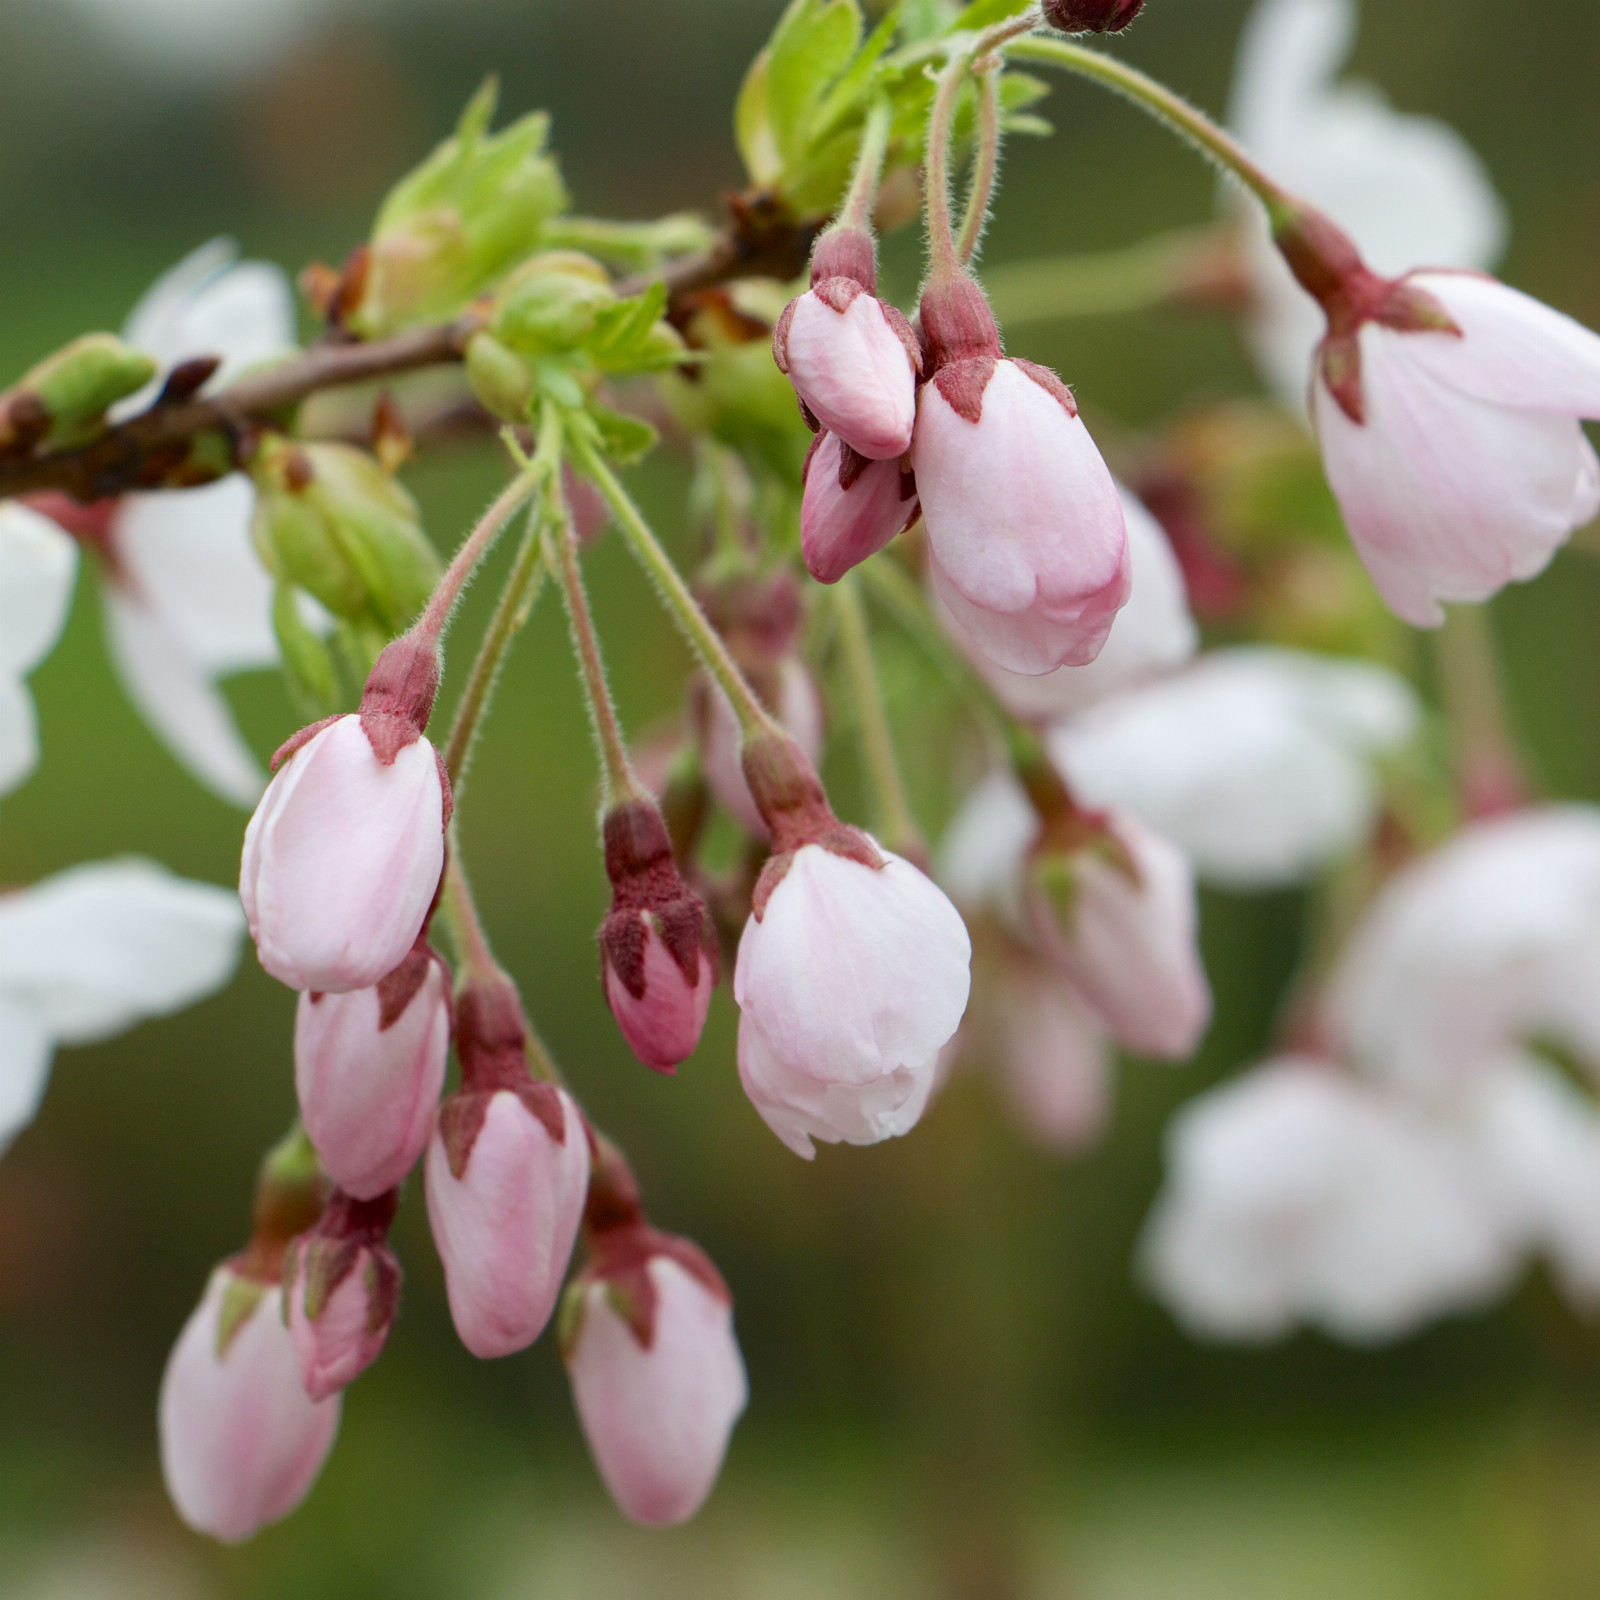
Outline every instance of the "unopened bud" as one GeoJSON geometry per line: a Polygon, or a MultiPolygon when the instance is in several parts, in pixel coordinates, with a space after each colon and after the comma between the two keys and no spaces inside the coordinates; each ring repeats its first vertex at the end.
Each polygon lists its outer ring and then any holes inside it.
{"type": "Polygon", "coordinates": [[[562,1308],[561,1343],[580,1420],[602,1478],[622,1512],[648,1527],[680,1523],[696,1513],[716,1481],[732,1428],[748,1401],[747,1376],[733,1328],[731,1297],[714,1267],[693,1243],[651,1229],[641,1218],[589,1235],[595,1258],[568,1292],[562,1308]]]}
{"type": "Polygon", "coordinates": [[[465,360],[466,372],[474,395],[492,415],[511,421],[525,420],[534,394],[534,382],[526,364],[510,349],[487,331],[480,331],[471,338],[466,347],[465,360]]]}
{"type": "Polygon", "coordinates": [[[339,1393],[373,1362],[382,1351],[397,1310],[402,1277],[400,1266],[386,1239],[399,1199],[393,1188],[375,1199],[361,1202],[337,1191],[317,1225],[293,1244],[285,1265],[286,1315],[305,1390],[313,1401],[321,1401],[339,1393]]]}
{"type": "Polygon", "coordinates": [[[581,1113],[566,1092],[530,1077],[526,1060],[526,1027],[514,986],[503,976],[493,982],[464,988],[457,999],[457,1048],[462,1066],[462,1089],[444,1101],[426,1158],[425,1179],[428,1216],[445,1273],[452,1318],[464,1345],[481,1359],[506,1355],[525,1348],[539,1336],[554,1311],[581,1220],[590,1172],[589,1145],[581,1113]]]}
{"type": "Polygon", "coordinates": [[[535,248],[545,224],[565,207],[567,198],[555,161],[544,152],[549,118],[541,113],[525,117],[495,135],[488,132],[497,101],[497,85],[490,78],[468,104],[455,133],[391,191],[379,212],[367,253],[359,303],[347,321],[369,337],[418,323],[452,317],[535,248]]]}
{"type": "Polygon", "coordinates": [[[614,808],[604,820],[605,859],[615,898],[600,931],[606,998],[629,1045],[645,1065],[669,1073],[696,1049],[718,975],[719,958],[714,929],[703,901],[688,889],[678,871],[664,820],[653,802],[636,800],[614,808]]]}
{"type": "Polygon", "coordinates": [[[346,1192],[358,1198],[373,1198],[402,1181],[426,1147],[446,1069],[451,1033],[448,976],[440,959],[422,943],[376,986],[343,994],[301,994],[294,1041],[296,1087],[306,1128],[329,1174],[346,1192]]]}
{"type": "Polygon", "coordinates": [[[156,374],[157,362],[110,333],[95,333],[79,337],[31,369],[16,387],[16,395],[31,395],[51,421],[51,440],[58,443],[100,417],[114,402],[143,388],[156,374]]]}
{"type": "Polygon", "coordinates": [[[1128,27],[1143,8],[1144,0],[1043,0],[1042,8],[1045,21],[1054,28],[1070,34],[1119,32],[1128,27]]]}
{"type": "Polygon", "coordinates": [[[408,492],[367,452],[337,443],[298,443],[276,438],[263,445],[249,467],[258,489],[252,532],[258,553],[275,576],[304,588],[336,615],[351,620],[374,618],[392,634],[407,626],[425,603],[440,575],[439,558],[423,531],[418,507],[408,492]]]}
{"type": "Polygon", "coordinates": [[[490,319],[490,329],[501,342],[522,355],[539,356],[574,350],[595,329],[600,314],[618,302],[604,268],[587,256],[571,251],[556,251],[537,256],[520,266],[496,293],[490,319]]]}

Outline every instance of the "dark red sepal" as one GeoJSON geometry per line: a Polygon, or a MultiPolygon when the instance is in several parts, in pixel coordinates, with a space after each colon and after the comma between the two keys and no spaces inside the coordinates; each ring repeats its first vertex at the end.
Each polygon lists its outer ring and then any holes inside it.
{"type": "Polygon", "coordinates": [[[393,764],[399,752],[424,735],[440,682],[440,661],[435,643],[408,634],[390,643],[380,654],[368,678],[360,710],[361,724],[379,761],[385,765],[393,764]]]}
{"type": "Polygon", "coordinates": [[[984,393],[1000,359],[992,356],[980,356],[960,360],[938,368],[932,380],[941,395],[958,415],[975,425],[981,420],[984,393]]]}
{"type": "Polygon", "coordinates": [[[275,773],[281,764],[289,759],[319,734],[342,718],[346,713],[339,713],[324,718],[297,731],[274,752],[270,762],[270,769],[275,773]]]}
{"type": "Polygon", "coordinates": [[[1025,359],[1009,358],[1012,365],[1037,384],[1058,401],[1072,418],[1078,416],[1078,408],[1071,390],[1051,369],[1025,359]]]}

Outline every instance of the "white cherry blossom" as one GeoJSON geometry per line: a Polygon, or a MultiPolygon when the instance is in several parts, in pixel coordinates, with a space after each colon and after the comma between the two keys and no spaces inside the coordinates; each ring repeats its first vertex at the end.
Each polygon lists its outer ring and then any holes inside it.
{"type": "Polygon", "coordinates": [[[77,566],[77,550],[71,539],[47,518],[19,504],[0,501],[0,795],[11,791],[28,777],[39,762],[39,743],[35,707],[24,680],[56,644],[69,612],[77,566]]]}

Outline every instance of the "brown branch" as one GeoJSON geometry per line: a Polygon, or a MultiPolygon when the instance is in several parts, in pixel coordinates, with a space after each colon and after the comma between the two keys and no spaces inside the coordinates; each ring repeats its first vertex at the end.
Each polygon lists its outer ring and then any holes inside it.
{"type": "Polygon", "coordinates": [[[369,342],[319,345],[278,366],[241,379],[207,398],[158,399],[151,407],[82,446],[18,460],[0,460],[0,500],[46,489],[60,490],[84,503],[136,490],[197,481],[188,461],[190,441],[207,432],[221,433],[235,450],[252,423],[287,409],[319,391],[358,384],[462,360],[466,340],[477,323],[470,316],[453,323],[428,327],[369,342]]]}

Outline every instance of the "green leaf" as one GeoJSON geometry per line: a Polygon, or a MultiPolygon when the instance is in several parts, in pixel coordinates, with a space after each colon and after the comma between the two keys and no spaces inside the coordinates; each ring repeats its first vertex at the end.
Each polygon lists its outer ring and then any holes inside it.
{"type": "Polygon", "coordinates": [[[893,42],[898,28],[900,7],[897,3],[889,9],[868,37],[848,69],[827,93],[813,118],[812,140],[820,141],[837,131],[844,121],[864,112],[866,102],[874,86],[879,61],[893,42]]]}
{"type": "Polygon", "coordinates": [[[949,32],[977,31],[982,30],[1016,15],[1024,9],[1030,0],[973,0],[972,4],[959,13],[950,26],[949,32]]]}
{"type": "Polygon", "coordinates": [[[336,681],[334,664],[326,644],[307,624],[302,614],[298,592],[286,584],[279,584],[274,591],[271,616],[288,684],[299,709],[311,711],[319,718],[335,708],[336,681]]]}
{"type": "Polygon", "coordinates": [[[596,320],[595,333],[586,345],[597,360],[608,361],[624,358],[645,345],[653,328],[666,310],[667,294],[665,284],[658,281],[637,296],[619,302],[601,312],[596,320]]]}
{"type": "Polygon", "coordinates": [[[591,400],[585,411],[595,425],[600,447],[604,454],[618,465],[628,466],[643,458],[657,443],[659,434],[651,424],[633,415],[617,412],[591,400]]]}
{"type": "Polygon", "coordinates": [[[804,159],[809,141],[811,121],[833,83],[846,69],[860,42],[863,21],[857,0],[793,0],[779,22],[768,48],[766,95],[768,118],[774,143],[785,164],[804,159]]]}
{"type": "Polygon", "coordinates": [[[736,144],[751,182],[759,187],[770,187],[776,184],[782,172],[782,159],[772,129],[767,95],[769,49],[763,49],[756,57],[748,70],[736,103],[734,125],[736,144]]]}

